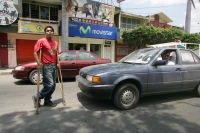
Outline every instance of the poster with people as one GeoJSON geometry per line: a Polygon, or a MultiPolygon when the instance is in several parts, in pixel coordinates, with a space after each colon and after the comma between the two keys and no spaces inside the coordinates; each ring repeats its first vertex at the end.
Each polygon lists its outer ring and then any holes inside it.
{"type": "Polygon", "coordinates": [[[18,12],[13,3],[13,0],[0,0],[0,25],[9,25],[16,21],[18,16],[18,12]]]}
{"type": "Polygon", "coordinates": [[[114,23],[114,17],[115,7],[103,4],[101,4],[99,9],[99,13],[98,13],[102,20],[104,25],[108,23],[110,26],[112,26],[110,25],[114,23]]]}
{"type": "Polygon", "coordinates": [[[111,28],[114,24],[114,20],[115,8],[116,7],[100,3],[95,1],[89,0],[77,0],[78,5],[73,6],[71,10],[72,10],[69,14],[69,20],[71,21],[75,21],[87,23],[91,23],[95,24],[111,26],[111,28]]]}

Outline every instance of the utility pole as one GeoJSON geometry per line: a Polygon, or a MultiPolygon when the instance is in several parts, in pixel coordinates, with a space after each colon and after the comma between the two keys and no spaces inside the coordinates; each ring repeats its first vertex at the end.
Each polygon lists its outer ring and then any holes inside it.
{"type": "Polygon", "coordinates": [[[185,27],[185,31],[186,33],[190,33],[191,19],[191,2],[192,4],[191,0],[187,0],[187,5],[186,14],[185,27]]]}
{"type": "Polygon", "coordinates": [[[67,0],[62,0],[62,37],[61,41],[62,39],[61,44],[61,51],[64,51],[69,49],[68,42],[68,13],[66,9],[68,3],[67,0]]]}

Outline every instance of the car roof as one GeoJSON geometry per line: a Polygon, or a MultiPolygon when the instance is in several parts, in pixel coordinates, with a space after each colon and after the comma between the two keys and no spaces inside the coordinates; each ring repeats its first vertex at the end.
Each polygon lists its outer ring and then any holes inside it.
{"type": "Polygon", "coordinates": [[[173,48],[167,47],[169,48],[142,48],[142,50],[149,49],[154,49],[167,50],[172,50],[183,49],[185,48],[173,48]]]}
{"type": "Polygon", "coordinates": [[[66,51],[62,51],[59,53],[68,52],[78,52],[76,51],[81,52],[87,52],[95,54],[93,52],[85,50],[64,50],[66,51]]]}

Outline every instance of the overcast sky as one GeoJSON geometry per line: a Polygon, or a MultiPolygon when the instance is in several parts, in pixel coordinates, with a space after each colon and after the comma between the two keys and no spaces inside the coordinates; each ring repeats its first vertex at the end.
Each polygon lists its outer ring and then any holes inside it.
{"type": "MultiPolygon", "coordinates": [[[[169,23],[170,24],[176,26],[182,27],[185,25],[186,7],[187,3],[186,5],[187,0],[125,0],[123,3],[122,1],[120,5],[123,11],[128,12],[139,15],[146,16],[151,15],[149,14],[154,14],[162,12],[168,16],[173,22],[169,23]]],[[[199,33],[200,31],[200,5],[199,0],[194,0],[196,8],[195,10],[192,6],[192,10],[191,29],[191,33],[199,33]]],[[[116,1],[117,0],[112,0],[113,4],[115,4],[115,6],[119,6],[118,2],[117,4],[116,1]]],[[[110,3],[111,5],[111,0],[105,0],[103,1],[110,3]]],[[[95,0],[97,1],[99,0],[95,0]]]]}

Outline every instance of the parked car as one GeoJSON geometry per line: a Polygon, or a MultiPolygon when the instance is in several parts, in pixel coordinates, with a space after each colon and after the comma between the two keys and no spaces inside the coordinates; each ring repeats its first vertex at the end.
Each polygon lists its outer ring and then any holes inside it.
{"type": "Polygon", "coordinates": [[[199,84],[200,78],[200,58],[193,51],[185,49],[167,48],[145,48],[134,51],[116,63],[112,63],[92,66],[85,67],[80,70],[79,75],[76,76],[76,80],[81,91],[87,96],[91,98],[102,99],[112,99],[115,105],[120,109],[124,110],[133,108],[137,105],[139,98],[143,96],[150,95],[168,93],[176,92],[193,90],[194,94],[199,97],[200,95],[200,88],[199,84]],[[166,60],[164,60],[164,53],[166,53],[169,52],[169,59],[175,64],[171,65],[166,65],[166,60]]]}
{"type": "MultiPolygon", "coordinates": [[[[84,67],[92,65],[103,64],[112,62],[108,59],[104,59],[93,53],[88,51],[80,50],[67,50],[69,51],[65,51],[59,54],[59,58],[61,67],[62,77],[65,78],[72,78],[79,74],[79,70],[84,67]]],[[[35,62],[29,62],[21,64],[20,64],[14,68],[14,69],[12,72],[14,78],[19,79],[26,79],[30,80],[33,84],[37,84],[37,75],[38,77],[37,70],[37,63],[35,62]]],[[[41,78],[40,83],[42,83],[42,75],[40,76],[41,78]]]]}

